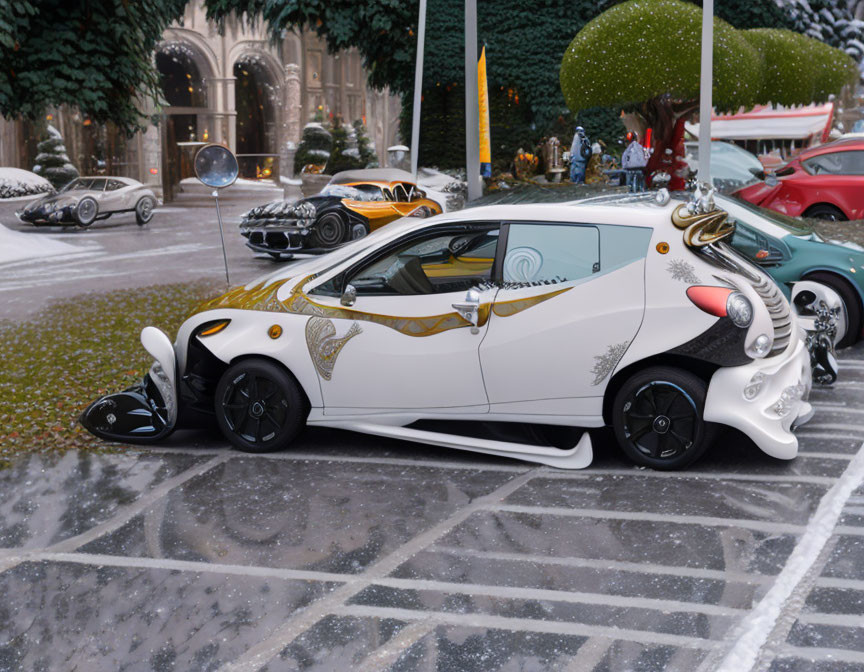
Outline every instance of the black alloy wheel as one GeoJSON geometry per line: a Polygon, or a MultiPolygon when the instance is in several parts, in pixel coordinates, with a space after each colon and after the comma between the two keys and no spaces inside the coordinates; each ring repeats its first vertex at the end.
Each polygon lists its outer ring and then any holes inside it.
{"type": "Polygon", "coordinates": [[[671,470],[683,468],[702,456],[713,439],[713,426],[702,419],[707,385],[702,380],[689,372],[669,367],[655,367],[638,373],[625,383],[617,393],[613,408],[613,427],[619,444],[631,460],[638,464],[661,470],[671,470]]]}
{"type": "Polygon", "coordinates": [[[848,219],[844,213],[838,208],[829,204],[819,204],[812,206],[804,213],[804,217],[829,221],[847,221],[848,219]]]}
{"type": "Polygon", "coordinates": [[[310,237],[310,241],[313,247],[323,248],[327,249],[335,247],[344,241],[348,232],[347,227],[343,219],[338,213],[332,212],[322,215],[314,225],[310,237]]]}
{"type": "Polygon", "coordinates": [[[308,403],[298,383],[289,373],[273,362],[261,359],[247,359],[235,364],[224,373],[217,386],[215,397],[215,410],[218,424],[224,436],[238,449],[245,452],[259,453],[276,451],[287,447],[303,428],[309,409],[308,403]]]}

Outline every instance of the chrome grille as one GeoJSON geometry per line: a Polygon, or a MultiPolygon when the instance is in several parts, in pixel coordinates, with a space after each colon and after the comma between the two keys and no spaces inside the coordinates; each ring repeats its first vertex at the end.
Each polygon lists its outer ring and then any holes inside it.
{"type": "Polygon", "coordinates": [[[772,349],[768,356],[774,356],[785,351],[790,342],[792,334],[792,321],[791,310],[788,302],[777,285],[769,277],[762,275],[758,281],[750,281],[753,287],[763,301],[771,317],[774,330],[774,341],[772,349]]]}

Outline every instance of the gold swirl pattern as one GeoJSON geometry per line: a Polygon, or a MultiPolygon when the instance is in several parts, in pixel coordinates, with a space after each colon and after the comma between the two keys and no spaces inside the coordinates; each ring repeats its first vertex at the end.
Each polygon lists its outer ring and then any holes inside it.
{"type": "Polygon", "coordinates": [[[727,220],[728,214],[724,211],[718,209],[705,213],[691,213],[686,204],[681,204],[674,211],[671,218],[674,225],[679,229],[684,229],[683,240],[688,247],[703,247],[731,236],[735,230],[735,225],[727,220]]]}
{"type": "Polygon", "coordinates": [[[492,307],[492,311],[496,316],[503,317],[509,317],[544,302],[569,290],[572,287],[568,287],[545,294],[526,298],[500,302],[495,302],[492,307]]]}

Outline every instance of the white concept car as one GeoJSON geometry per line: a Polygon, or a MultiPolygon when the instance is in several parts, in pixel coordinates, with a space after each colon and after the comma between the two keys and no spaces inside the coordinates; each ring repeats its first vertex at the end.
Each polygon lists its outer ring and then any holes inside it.
{"type": "Polygon", "coordinates": [[[65,186],[57,193],[44,196],[31,202],[22,210],[16,213],[21,221],[37,225],[74,225],[84,228],[90,226],[94,221],[104,219],[120,212],[134,212],[137,224],[142,227],[151,220],[158,201],[153,191],[135,179],[123,177],[79,177],[65,186]]]}
{"type": "Polygon", "coordinates": [[[261,452],[286,448],[305,426],[325,426],[522,459],[565,468],[582,468],[593,459],[589,433],[572,429],[611,426],[622,449],[635,463],[661,469],[681,468],[701,456],[720,424],[738,428],[768,455],[789,460],[798,453],[793,428],[811,417],[809,357],[787,300],[773,281],[724,242],[735,230],[707,193],[690,203],[673,202],[663,192],[655,202],[609,204],[499,205],[419,219],[405,218],[319,258],[296,263],[202,305],[180,328],[174,343],[152,326],[142,332],[142,344],[157,360],[141,384],[93,402],[80,419],[89,431],[107,440],[159,439],[176,428],[216,422],[229,441],[242,451],[261,452]]]}

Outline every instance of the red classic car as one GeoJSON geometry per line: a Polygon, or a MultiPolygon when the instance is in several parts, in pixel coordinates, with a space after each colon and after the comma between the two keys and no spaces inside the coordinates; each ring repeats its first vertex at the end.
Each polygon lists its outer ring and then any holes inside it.
{"type": "Polygon", "coordinates": [[[864,138],[851,138],[823,145],[804,151],[775,173],[777,179],[770,178],[740,189],[735,195],[754,204],[791,216],[800,216],[841,221],[864,218],[864,138]]]}

